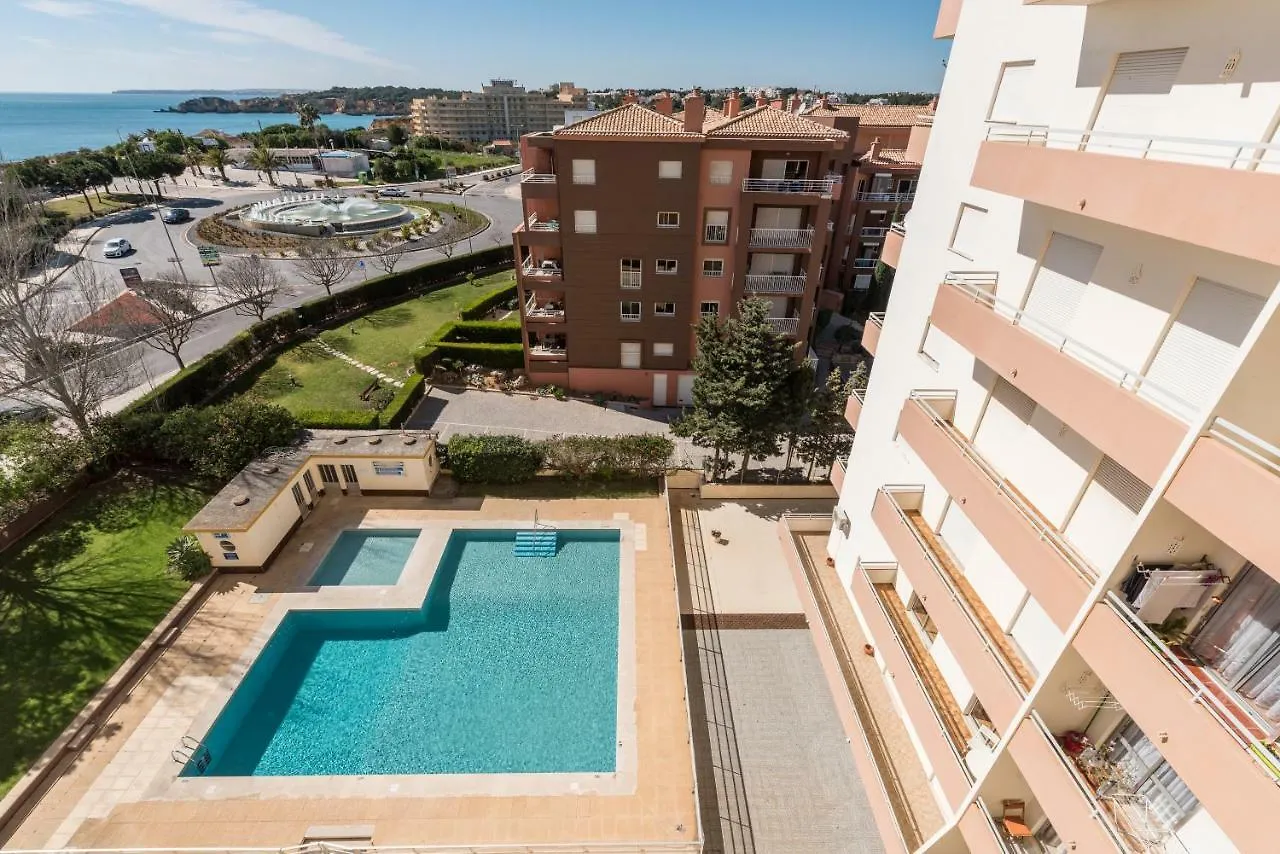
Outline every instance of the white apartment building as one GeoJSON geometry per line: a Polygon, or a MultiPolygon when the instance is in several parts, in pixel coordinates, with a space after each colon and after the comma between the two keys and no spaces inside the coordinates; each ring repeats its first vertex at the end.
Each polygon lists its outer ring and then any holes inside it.
{"type": "MultiPolygon", "coordinates": [[[[857,432],[827,547],[878,668],[911,737],[913,773],[927,780],[942,819],[907,832],[901,820],[881,822],[887,850],[938,852],[1280,852],[1280,754],[1280,518],[1280,144],[1280,4],[1269,0],[944,0],[938,28],[954,42],[888,310],[869,325],[865,344],[875,355],[867,393],[848,407],[857,432]]],[[[881,766],[867,791],[886,792],[895,769],[881,766]]]]}

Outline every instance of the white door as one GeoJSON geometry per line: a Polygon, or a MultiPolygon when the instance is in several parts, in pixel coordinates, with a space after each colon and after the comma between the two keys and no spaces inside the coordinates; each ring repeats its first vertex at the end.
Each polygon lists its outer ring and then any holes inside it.
{"type": "Polygon", "coordinates": [[[754,228],[773,228],[798,229],[802,227],[803,209],[799,208],[765,207],[756,208],[754,228]]]}
{"type": "Polygon", "coordinates": [[[1228,375],[1235,361],[1239,347],[1255,321],[1263,305],[1262,298],[1208,280],[1198,279],[1157,351],[1146,375],[1151,387],[1141,386],[1138,393],[1160,405],[1181,410],[1188,417],[1211,401],[1228,375]]]}
{"type": "Polygon", "coordinates": [[[676,404],[682,406],[693,405],[693,387],[695,378],[693,374],[684,374],[677,377],[677,395],[676,404]]]}
{"type": "Polygon", "coordinates": [[[1017,466],[1022,441],[1036,407],[1034,400],[1003,379],[997,379],[989,402],[974,436],[973,445],[982,456],[1004,477],[1010,477],[1017,466]]]}
{"type": "MultiPolygon", "coordinates": [[[[1152,112],[1166,108],[1159,96],[1167,96],[1171,93],[1188,51],[1185,47],[1124,53],[1119,56],[1092,129],[1099,131],[1151,133],[1152,112]]],[[[1115,154],[1142,156],[1143,146],[1130,141],[1107,140],[1104,136],[1090,141],[1089,147],[1115,154]]]]}
{"type": "Polygon", "coordinates": [[[793,254],[769,253],[752,253],[750,261],[749,273],[757,275],[790,275],[793,271],[797,256],[793,254]]]}
{"type": "Polygon", "coordinates": [[[1053,233],[1024,304],[1025,325],[1041,335],[1067,335],[1074,317],[1102,252],[1101,246],[1058,233],[1053,233]]]}
{"type": "Polygon", "coordinates": [[[996,93],[987,119],[992,122],[1026,125],[1034,124],[1034,108],[1038,102],[1034,85],[1035,63],[1031,61],[1007,63],[1003,66],[996,93]]]}
{"type": "Polygon", "coordinates": [[[1113,567],[1132,537],[1132,527],[1135,519],[1151,492],[1150,487],[1110,457],[1104,456],[1077,506],[1063,529],[1065,536],[1094,567],[1105,573],[1113,567]]]}
{"type": "Polygon", "coordinates": [[[652,404],[655,406],[667,406],[668,376],[664,373],[658,373],[653,375],[653,387],[652,404]]]}

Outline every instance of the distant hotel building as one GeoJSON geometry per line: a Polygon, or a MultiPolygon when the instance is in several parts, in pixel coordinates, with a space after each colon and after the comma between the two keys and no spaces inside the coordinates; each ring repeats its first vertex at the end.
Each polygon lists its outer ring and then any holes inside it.
{"type": "Polygon", "coordinates": [[[541,91],[529,92],[511,80],[494,79],[479,92],[466,92],[456,98],[429,97],[413,100],[411,104],[412,130],[415,135],[433,135],[455,140],[484,142],[501,138],[515,139],[522,134],[549,131],[565,122],[565,110],[584,110],[587,106],[586,91],[568,82],[560,82],[558,95],[550,96],[541,91]]]}

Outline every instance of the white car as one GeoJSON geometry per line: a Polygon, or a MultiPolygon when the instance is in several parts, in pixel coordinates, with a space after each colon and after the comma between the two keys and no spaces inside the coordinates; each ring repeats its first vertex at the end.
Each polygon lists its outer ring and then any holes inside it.
{"type": "Polygon", "coordinates": [[[103,253],[106,258],[123,257],[127,255],[132,251],[132,247],[129,241],[124,238],[114,238],[106,242],[103,253]]]}

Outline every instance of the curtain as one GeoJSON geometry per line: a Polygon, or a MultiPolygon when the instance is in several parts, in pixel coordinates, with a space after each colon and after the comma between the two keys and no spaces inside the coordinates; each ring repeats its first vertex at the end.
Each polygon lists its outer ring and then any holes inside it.
{"type": "Polygon", "coordinates": [[[1124,769],[1134,784],[1133,791],[1144,796],[1156,814],[1170,830],[1176,830],[1198,806],[1198,800],[1137,725],[1131,720],[1113,736],[1113,760],[1124,769]]]}
{"type": "Polygon", "coordinates": [[[1191,649],[1215,671],[1273,725],[1280,725],[1280,584],[1255,567],[1250,566],[1233,581],[1228,597],[1198,632],[1191,649]]]}

